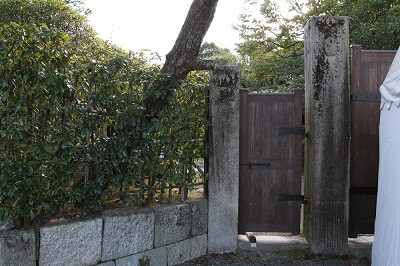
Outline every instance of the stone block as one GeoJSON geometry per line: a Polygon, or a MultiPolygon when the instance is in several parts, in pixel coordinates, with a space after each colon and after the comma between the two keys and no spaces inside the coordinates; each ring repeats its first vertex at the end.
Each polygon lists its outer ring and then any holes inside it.
{"type": "Polygon", "coordinates": [[[116,266],[134,266],[139,265],[162,266],[167,265],[167,250],[166,245],[162,247],[153,249],[140,253],[130,256],[122,258],[116,260],[116,266]]]}
{"type": "Polygon", "coordinates": [[[0,266],[17,266],[21,265],[32,266],[36,265],[36,240],[34,230],[21,231],[10,231],[0,234],[0,266]]]}
{"type": "Polygon", "coordinates": [[[119,258],[135,254],[153,248],[154,236],[154,224],[155,218],[153,210],[149,208],[137,208],[123,209],[113,210],[105,212],[103,216],[104,222],[102,260],[105,261],[119,258]]]}
{"type": "Polygon", "coordinates": [[[208,203],[206,199],[201,199],[190,203],[191,212],[192,218],[192,236],[195,236],[204,234],[207,232],[208,220],[208,203]]]}
{"type": "Polygon", "coordinates": [[[72,223],[41,228],[40,233],[40,244],[39,263],[41,266],[50,265],[93,265],[100,261],[101,255],[102,229],[103,219],[95,219],[93,220],[81,221],[72,223]]]}
{"type": "Polygon", "coordinates": [[[155,227],[154,246],[158,247],[166,245],[186,239],[189,237],[191,228],[191,214],[190,209],[188,204],[175,204],[173,205],[167,205],[157,206],[153,207],[155,214],[155,227]]]}
{"type": "Polygon", "coordinates": [[[206,255],[207,251],[207,235],[206,234],[198,236],[189,239],[172,244],[168,245],[167,247],[168,261],[168,265],[175,265],[180,264],[193,259],[197,258],[201,256],[206,255]]]}
{"type": "Polygon", "coordinates": [[[0,232],[2,231],[6,231],[13,230],[15,227],[14,222],[12,220],[5,218],[4,220],[0,220],[0,232]]]}

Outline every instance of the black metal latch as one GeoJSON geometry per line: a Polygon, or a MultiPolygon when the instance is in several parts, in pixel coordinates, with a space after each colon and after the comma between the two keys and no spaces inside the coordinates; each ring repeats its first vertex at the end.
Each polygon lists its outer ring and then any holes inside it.
{"type": "Polygon", "coordinates": [[[365,195],[377,195],[377,187],[350,187],[350,194],[365,195]]]}
{"type": "Polygon", "coordinates": [[[290,128],[286,127],[280,127],[278,133],[279,135],[292,134],[301,134],[303,138],[304,137],[307,137],[308,135],[305,131],[305,129],[301,126],[297,126],[299,127],[294,127],[290,128]]]}
{"type": "Polygon", "coordinates": [[[281,201],[301,201],[302,204],[307,204],[308,200],[307,199],[304,195],[290,194],[279,194],[278,196],[278,200],[281,201]]]}
{"type": "Polygon", "coordinates": [[[259,163],[261,162],[256,163],[252,163],[251,162],[247,163],[241,163],[238,165],[247,165],[250,171],[252,168],[252,166],[267,166],[267,167],[271,166],[271,163],[270,162],[264,163],[259,163]]]}

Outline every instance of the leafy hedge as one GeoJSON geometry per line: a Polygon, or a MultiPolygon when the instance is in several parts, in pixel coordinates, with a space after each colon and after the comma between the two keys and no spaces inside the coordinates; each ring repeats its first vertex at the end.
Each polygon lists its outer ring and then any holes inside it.
{"type": "Polygon", "coordinates": [[[95,210],[100,208],[105,197],[119,198],[124,202],[144,204],[159,190],[172,186],[192,188],[199,174],[205,176],[195,161],[207,155],[208,151],[203,142],[204,130],[207,125],[205,101],[209,82],[207,73],[194,73],[180,84],[163,75],[157,67],[149,65],[141,54],[127,53],[98,39],[76,40],[73,35],[61,28],[51,27],[41,23],[20,24],[12,22],[0,24],[0,217],[23,218],[27,223],[39,214],[56,212],[68,204],[95,210]]]}

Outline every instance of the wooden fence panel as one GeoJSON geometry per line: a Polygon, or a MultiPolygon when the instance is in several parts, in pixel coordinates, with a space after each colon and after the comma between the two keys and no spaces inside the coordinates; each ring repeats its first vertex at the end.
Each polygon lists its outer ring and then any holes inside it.
{"type": "Polygon", "coordinates": [[[352,118],[351,141],[351,162],[350,185],[350,216],[349,237],[357,237],[357,234],[372,234],[374,231],[374,226],[376,206],[376,196],[378,175],[379,153],[379,126],[380,110],[379,112],[380,100],[379,87],[384,80],[395,55],[396,51],[384,51],[362,50],[360,46],[352,46],[351,51],[352,56],[351,65],[352,118]]]}

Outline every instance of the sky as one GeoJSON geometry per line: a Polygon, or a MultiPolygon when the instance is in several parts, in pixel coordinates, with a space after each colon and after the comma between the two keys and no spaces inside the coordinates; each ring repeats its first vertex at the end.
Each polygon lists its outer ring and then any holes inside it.
{"type": "MultiPolygon", "coordinates": [[[[156,52],[163,56],[169,52],[172,48],[185,19],[192,1],[190,0],[86,0],[84,5],[93,12],[89,17],[89,22],[94,28],[102,39],[108,40],[117,45],[127,50],[131,50],[137,52],[146,49],[156,52]]],[[[233,29],[232,25],[236,25],[238,21],[238,17],[244,6],[244,0],[219,0],[214,18],[206,35],[203,41],[214,42],[219,46],[225,48],[229,48],[232,52],[235,48],[235,43],[239,42],[238,33],[233,29]]]]}

